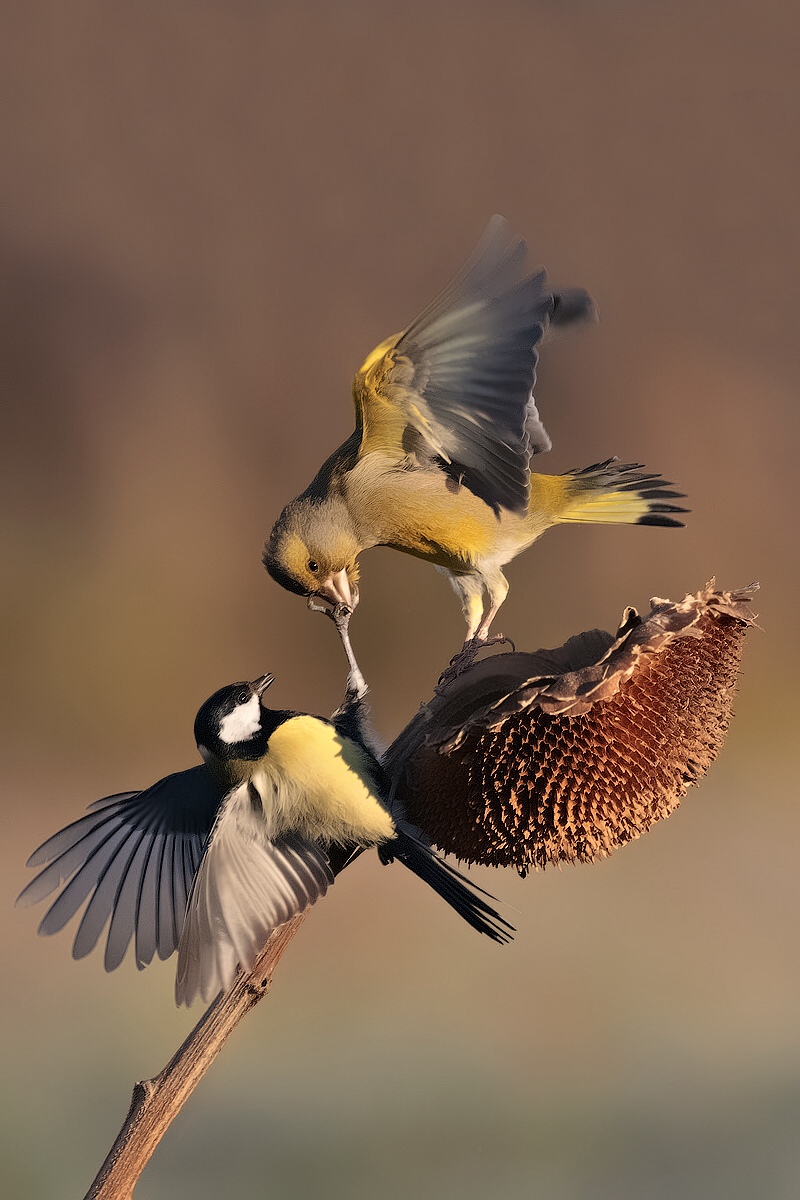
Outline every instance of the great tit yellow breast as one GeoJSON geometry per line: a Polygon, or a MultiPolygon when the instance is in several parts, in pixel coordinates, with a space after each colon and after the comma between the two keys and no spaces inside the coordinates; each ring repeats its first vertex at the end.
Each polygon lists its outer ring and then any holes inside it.
{"type": "Polygon", "coordinates": [[[296,715],[281,723],[269,736],[266,755],[252,764],[251,781],[261,796],[265,820],[272,838],[293,830],[310,839],[334,843],[378,844],[395,836],[394,822],[379,797],[369,757],[356,743],[339,735],[329,722],[308,715],[296,715]]]}

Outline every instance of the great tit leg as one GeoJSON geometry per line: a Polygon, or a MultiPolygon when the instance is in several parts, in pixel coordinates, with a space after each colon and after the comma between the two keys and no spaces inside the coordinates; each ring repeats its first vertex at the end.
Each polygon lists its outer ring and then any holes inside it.
{"type": "MultiPolygon", "coordinates": [[[[352,616],[353,609],[342,603],[331,606],[321,603],[312,596],[308,598],[309,610],[325,613],[333,622],[339,635],[348,663],[349,671],[347,679],[344,698],[341,709],[346,709],[362,700],[368,691],[368,686],[356,660],[349,636],[349,623],[352,616]]],[[[357,591],[354,598],[357,604],[357,591]]]]}
{"type": "Polygon", "coordinates": [[[368,686],[356,660],[349,636],[349,624],[353,610],[345,604],[336,604],[331,615],[340,637],[347,658],[349,670],[345,693],[345,704],[350,705],[362,701],[368,690],[368,686]]]}

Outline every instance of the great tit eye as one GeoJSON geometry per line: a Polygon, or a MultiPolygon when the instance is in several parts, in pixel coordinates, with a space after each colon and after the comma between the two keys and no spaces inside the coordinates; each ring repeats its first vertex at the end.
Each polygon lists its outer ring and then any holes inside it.
{"type": "Polygon", "coordinates": [[[309,571],[316,574],[319,569],[319,565],[317,561],[311,558],[307,563],[309,571]]]}
{"type": "Polygon", "coordinates": [[[241,705],[247,703],[250,698],[250,692],[243,690],[238,693],[236,697],[236,701],[237,705],[241,705]]]}

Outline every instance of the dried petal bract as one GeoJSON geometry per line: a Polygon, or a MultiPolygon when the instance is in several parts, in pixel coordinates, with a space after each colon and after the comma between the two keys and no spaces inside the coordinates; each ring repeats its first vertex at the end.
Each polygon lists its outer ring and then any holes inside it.
{"type": "Polygon", "coordinates": [[[532,868],[560,862],[589,862],[607,855],[673,811],[688,788],[704,774],[723,742],[730,718],[744,635],[752,620],[748,607],[756,585],[736,592],[714,591],[713,584],[678,603],[655,599],[646,618],[627,608],[616,636],[597,630],[576,636],[555,651],[492,654],[442,686],[387,752],[384,762],[396,779],[397,796],[407,815],[442,850],[468,862],[514,866],[523,876],[532,868]]]}

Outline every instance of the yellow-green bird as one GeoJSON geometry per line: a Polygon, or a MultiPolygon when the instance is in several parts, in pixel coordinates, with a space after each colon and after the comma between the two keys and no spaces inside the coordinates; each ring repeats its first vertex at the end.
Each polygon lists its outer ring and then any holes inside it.
{"type": "Polygon", "coordinates": [[[389,546],[429,561],[447,575],[460,598],[467,625],[466,642],[486,640],[492,622],[509,589],[502,568],[554,524],[578,522],[680,526],[674,514],[687,511],[669,502],[681,496],[659,477],[613,459],[558,476],[530,473],[531,457],[551,448],[533,398],[538,345],[547,329],[593,318],[597,313],[589,294],[577,288],[554,295],[543,271],[525,274],[526,245],[495,215],[470,260],[440,296],[401,333],[388,338],[367,357],[353,380],[357,428],[330,457],[304,492],[283,509],[265,546],[264,563],[271,575],[289,591],[353,608],[358,600],[358,555],[370,546],[389,546]]]}

